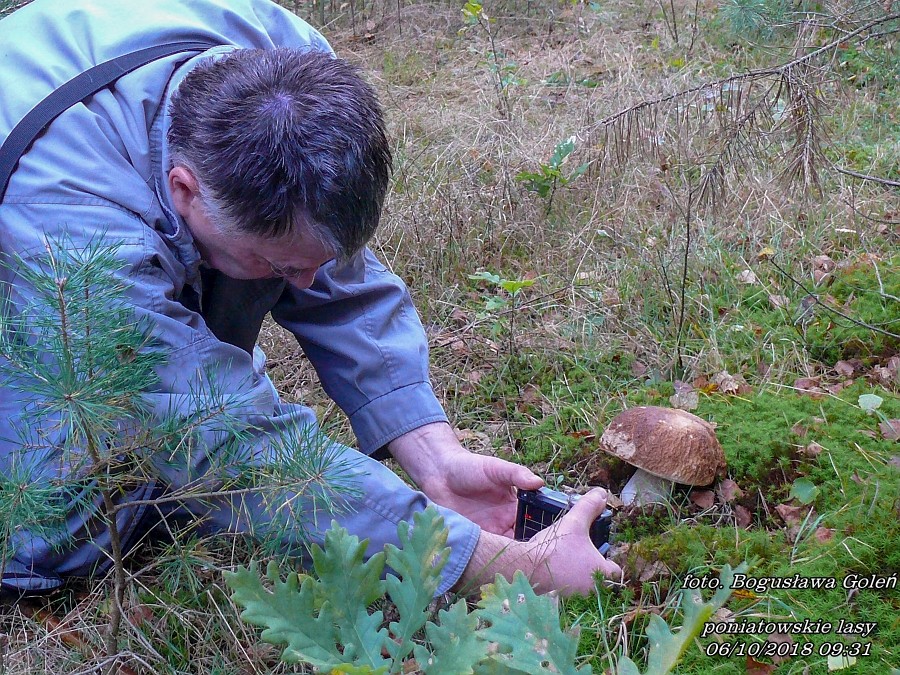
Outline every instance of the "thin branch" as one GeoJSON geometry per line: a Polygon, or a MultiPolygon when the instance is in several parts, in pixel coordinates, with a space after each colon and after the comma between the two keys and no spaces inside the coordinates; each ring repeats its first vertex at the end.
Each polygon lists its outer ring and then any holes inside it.
{"type": "Polygon", "coordinates": [[[841,317],[856,325],[893,338],[900,339],[900,334],[896,334],[858,320],[822,302],[814,292],[806,288],[804,284],[795,278],[780,266],[770,257],[769,262],[782,274],[807,294],[807,297],[811,297],[816,305],[823,307],[825,310],[841,317]]]}
{"type": "Polygon", "coordinates": [[[611,115],[598,122],[598,126],[608,126],[631,114],[656,105],[681,98],[707,89],[718,88],[730,83],[776,75],[783,75],[785,72],[836,48],[842,43],[874,27],[900,18],[900,13],[894,13],[872,21],[848,33],[842,35],[838,38],[815,50],[779,66],[771,68],[757,69],[697,85],[674,93],[643,101],[611,115]]]}
{"type": "Polygon", "coordinates": [[[833,164],[833,168],[840,173],[854,177],[863,180],[877,183],[879,184],[896,188],[900,188],[900,181],[896,181],[884,178],[874,176],[846,169],[833,164]]]}

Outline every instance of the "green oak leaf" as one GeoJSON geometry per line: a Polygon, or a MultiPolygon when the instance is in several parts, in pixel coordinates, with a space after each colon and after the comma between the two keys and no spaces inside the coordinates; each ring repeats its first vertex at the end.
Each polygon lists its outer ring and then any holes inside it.
{"type": "Polygon", "coordinates": [[[387,649],[396,662],[405,658],[413,649],[412,638],[425,624],[429,617],[427,609],[437,591],[450,550],[446,545],[448,534],[443,518],[432,505],[423,511],[415,514],[413,527],[405,521],[398,524],[398,537],[403,549],[390,544],[385,546],[387,564],[400,575],[388,575],[386,581],[387,590],[399,613],[400,621],[390,623],[389,628],[393,639],[387,642],[387,649]]]}
{"type": "Polygon", "coordinates": [[[481,632],[484,639],[497,644],[498,651],[488,659],[516,671],[538,675],[548,672],[591,674],[591,669],[589,665],[579,670],[573,665],[576,656],[578,640],[573,636],[561,630],[557,608],[551,599],[545,596],[537,596],[523,573],[517,570],[511,584],[498,575],[479,602],[478,617],[488,624],[481,632]]]}

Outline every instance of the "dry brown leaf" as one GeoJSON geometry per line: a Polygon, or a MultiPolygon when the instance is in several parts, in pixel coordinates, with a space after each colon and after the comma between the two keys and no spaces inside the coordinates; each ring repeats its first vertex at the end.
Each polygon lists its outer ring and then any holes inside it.
{"type": "Polygon", "coordinates": [[[752,525],[753,520],[752,515],[746,507],[740,505],[734,506],[734,513],[737,526],[746,529],[752,525]]]}
{"type": "Polygon", "coordinates": [[[790,305],[790,299],[783,295],[774,295],[770,294],[768,297],[770,303],[773,308],[778,309],[788,308],[790,305]]]}
{"type": "Polygon", "coordinates": [[[795,506],[788,504],[780,504],[775,506],[775,510],[788,526],[799,525],[805,517],[810,507],[800,506],[795,506]]]}
{"type": "Polygon", "coordinates": [[[712,376],[711,383],[716,385],[719,391],[726,394],[737,394],[741,389],[741,385],[746,383],[740,375],[734,376],[724,370],[712,376]]]}
{"type": "Polygon", "coordinates": [[[746,671],[747,675],[770,675],[777,667],[776,665],[763,663],[757,661],[748,655],[746,658],[746,671]]]}
{"type": "Polygon", "coordinates": [[[668,575],[668,570],[664,563],[658,561],[649,562],[639,556],[635,562],[635,569],[637,581],[642,583],[657,579],[668,575]]]}
{"type": "Polygon", "coordinates": [[[747,269],[743,271],[736,275],[736,279],[739,283],[748,284],[758,284],[759,282],[758,278],[752,270],[747,269]]]}
{"type": "Polygon", "coordinates": [[[669,397],[670,405],[674,408],[689,411],[696,409],[699,405],[699,392],[693,390],[684,392],[677,393],[669,397]]]}
{"type": "Polygon", "coordinates": [[[713,507],[715,500],[715,496],[713,492],[709,490],[695,490],[697,489],[691,491],[689,498],[694,504],[703,509],[708,509],[713,507]]]}
{"type": "Polygon", "coordinates": [[[451,313],[450,317],[453,322],[457,324],[458,327],[463,327],[470,323],[470,320],[468,314],[459,308],[455,308],[451,313]]]}
{"type": "Polygon", "coordinates": [[[895,378],[900,372],[900,356],[892,356],[888,361],[886,367],[893,375],[895,378]]]}
{"type": "Polygon", "coordinates": [[[647,370],[647,366],[641,362],[636,361],[631,364],[631,373],[636,377],[640,377],[644,375],[647,370]]]}
{"type": "Polygon", "coordinates": [[[807,390],[815,388],[818,388],[821,382],[821,377],[812,377],[810,378],[799,378],[794,381],[794,387],[800,390],[807,390]]]}
{"type": "Polygon", "coordinates": [[[686,382],[679,380],[675,380],[673,384],[674,388],[676,394],[681,393],[687,393],[695,391],[695,387],[692,383],[686,382]]]}
{"type": "Polygon", "coordinates": [[[827,255],[820,255],[813,258],[813,268],[828,272],[835,270],[835,262],[827,255]]]}
{"type": "MultiPolygon", "coordinates": [[[[786,644],[790,645],[794,643],[794,639],[790,634],[780,633],[774,633],[766,636],[766,642],[777,645],[786,644]]],[[[779,664],[790,659],[790,656],[780,656],[776,654],[771,658],[775,664],[779,664]]]]}
{"type": "Polygon", "coordinates": [[[893,440],[895,441],[900,440],[900,419],[887,419],[880,422],[879,427],[883,437],[887,440],[893,440]]]}
{"type": "Polygon", "coordinates": [[[826,385],[824,386],[824,390],[834,395],[836,395],[846,388],[853,384],[853,380],[848,380],[843,382],[826,385]]]}
{"type": "Polygon", "coordinates": [[[722,501],[729,503],[742,496],[743,496],[743,492],[735,481],[729,479],[725,479],[720,482],[717,487],[717,492],[722,501]]]}
{"type": "Polygon", "coordinates": [[[821,453],[824,448],[819,444],[817,442],[813,441],[804,448],[803,451],[804,454],[809,457],[816,457],[821,453]]]}
{"type": "Polygon", "coordinates": [[[469,450],[483,454],[488,452],[492,446],[490,438],[487,434],[467,429],[457,429],[455,433],[458,441],[469,450]]]}
{"type": "Polygon", "coordinates": [[[898,374],[885,367],[878,366],[872,369],[870,373],[870,378],[876,383],[888,388],[898,379],[898,374]]]}
{"type": "Polygon", "coordinates": [[[818,527],[814,532],[814,536],[816,540],[820,543],[826,543],[832,539],[835,532],[835,528],[818,527]]]}
{"type": "Polygon", "coordinates": [[[795,435],[799,438],[803,438],[807,435],[809,430],[807,426],[801,421],[794,424],[791,428],[791,433],[795,435]]]}
{"type": "Polygon", "coordinates": [[[855,359],[851,361],[846,361],[842,360],[835,363],[834,370],[843,377],[848,378],[852,378],[861,364],[859,360],[855,359]]]}

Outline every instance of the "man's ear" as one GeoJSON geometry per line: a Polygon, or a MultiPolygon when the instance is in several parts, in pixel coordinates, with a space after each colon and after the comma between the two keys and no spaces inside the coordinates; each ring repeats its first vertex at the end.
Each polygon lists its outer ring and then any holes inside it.
{"type": "Polygon", "coordinates": [[[191,213],[201,205],[199,186],[196,178],[190,170],[183,166],[174,166],[168,173],[168,185],[174,206],[179,215],[187,221],[190,217],[191,213]]]}

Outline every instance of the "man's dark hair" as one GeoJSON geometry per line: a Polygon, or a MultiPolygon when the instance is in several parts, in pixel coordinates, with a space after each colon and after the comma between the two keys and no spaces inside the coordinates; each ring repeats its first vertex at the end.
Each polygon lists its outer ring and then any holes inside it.
{"type": "Polygon", "coordinates": [[[223,228],[270,238],[292,233],[299,218],[312,220],[313,234],[343,260],[362,248],[377,228],[391,170],[391,155],[385,132],[383,115],[375,93],[351,64],[320,51],[283,48],[272,50],[240,49],[221,57],[202,62],[185,77],[172,99],[168,137],[173,165],[183,165],[194,173],[211,216],[223,228]]]}

